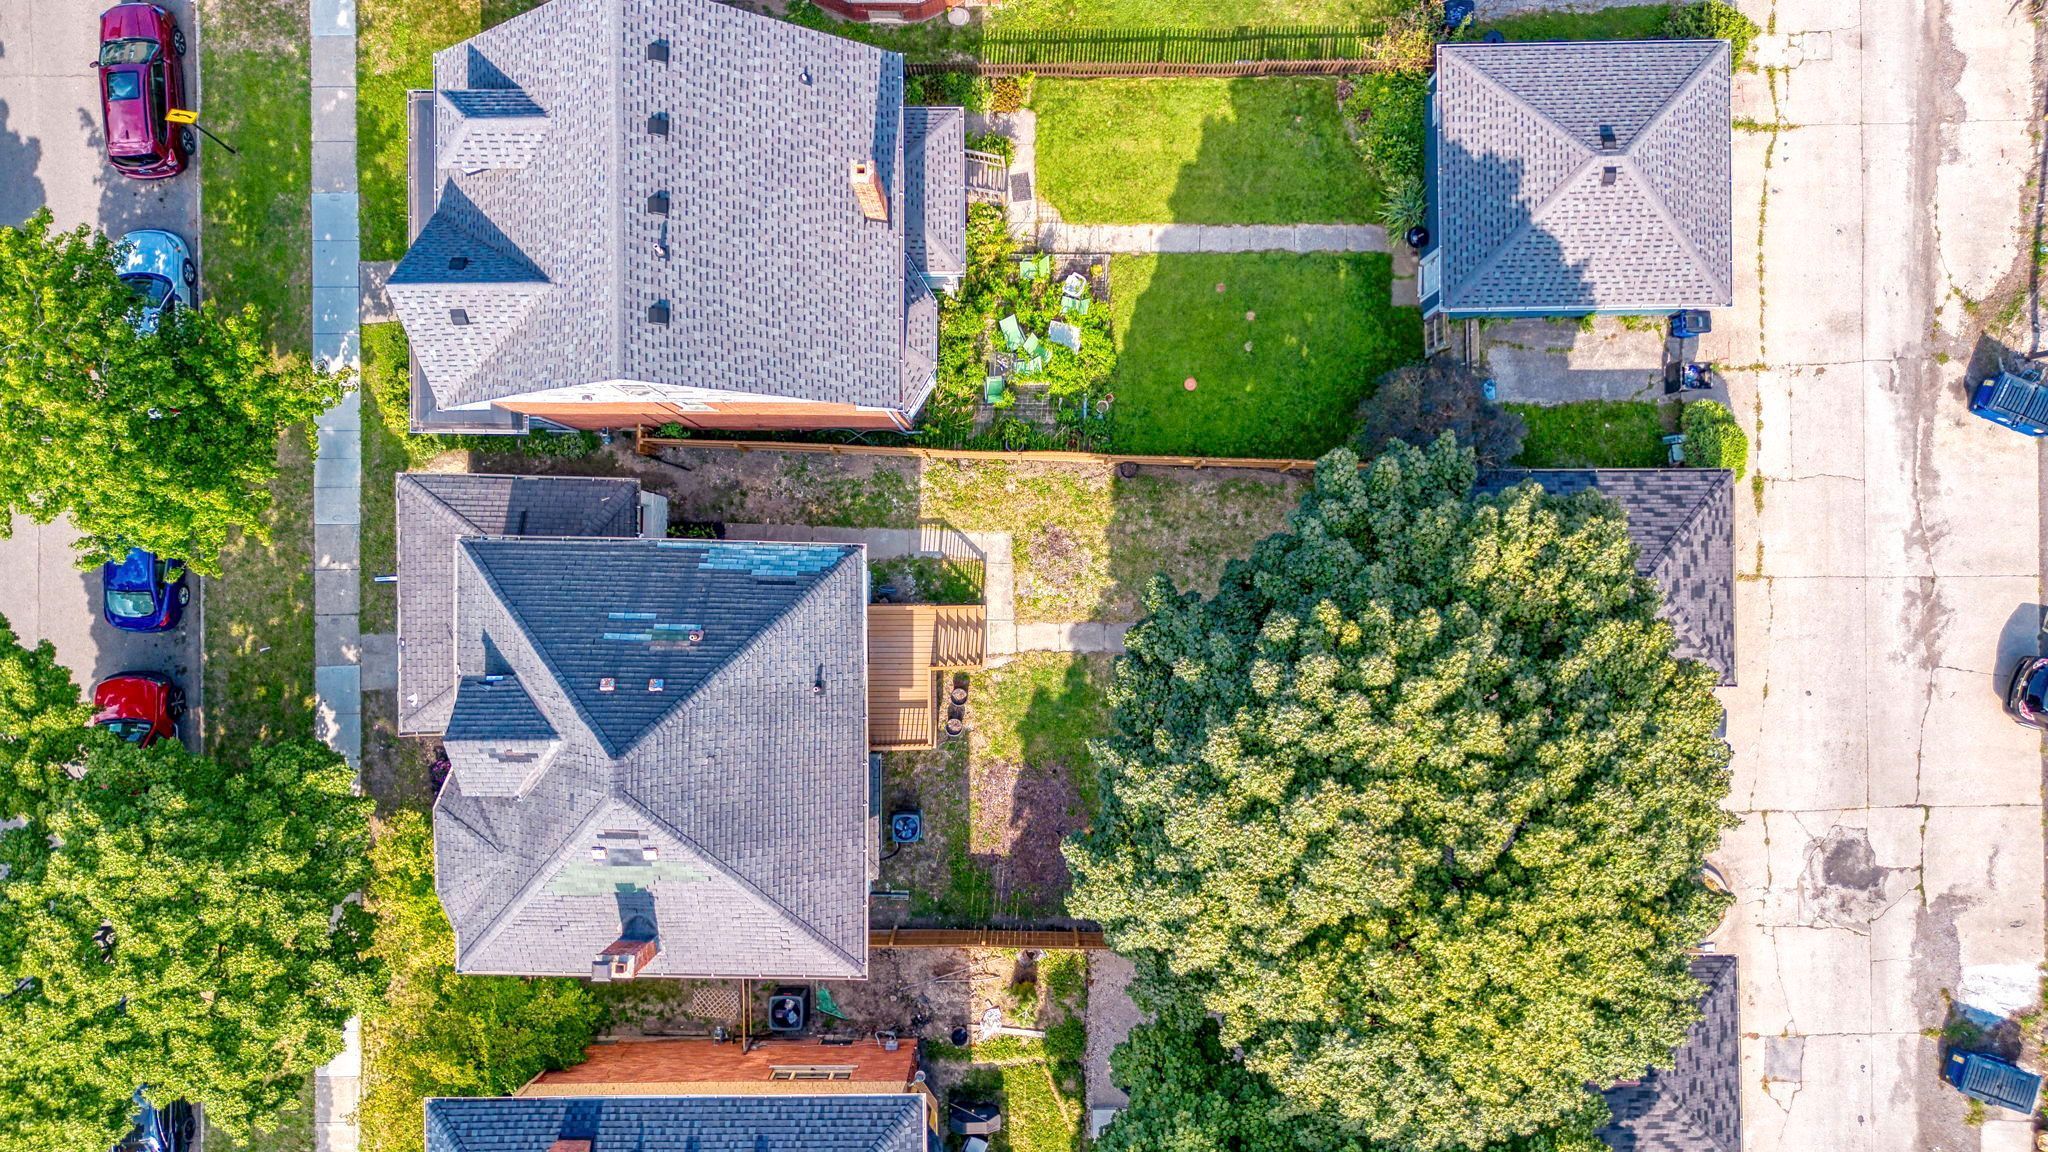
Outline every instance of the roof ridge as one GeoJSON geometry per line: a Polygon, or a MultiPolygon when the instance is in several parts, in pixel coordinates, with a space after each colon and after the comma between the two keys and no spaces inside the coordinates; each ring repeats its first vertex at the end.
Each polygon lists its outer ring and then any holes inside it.
{"type": "Polygon", "coordinates": [[[625,42],[624,0],[606,0],[606,17],[603,33],[610,41],[611,51],[598,53],[606,74],[603,99],[608,112],[609,136],[607,184],[608,202],[602,207],[611,236],[609,256],[612,265],[608,297],[612,314],[606,328],[608,346],[606,353],[614,380],[628,379],[624,369],[626,340],[625,329],[629,312],[626,306],[627,279],[625,253],[627,221],[624,207],[626,106],[624,95],[624,62],[630,49],[625,42]]]}
{"type": "Polygon", "coordinates": [[[1656,568],[1673,552],[1675,543],[1679,537],[1692,531],[1700,521],[1702,513],[1712,498],[1712,485],[1693,486],[1692,492],[1677,530],[1670,533],[1663,538],[1663,545],[1649,561],[1649,567],[1656,568]]]}
{"type": "Polygon", "coordinates": [[[614,782],[611,796],[615,802],[627,805],[691,851],[725,878],[757,898],[762,904],[771,909],[785,922],[841,958],[854,970],[863,966],[836,944],[826,938],[808,921],[732,868],[729,864],[667,821],[614,782]]]}
{"type": "MultiPolygon", "coordinates": [[[[556,539],[564,539],[585,542],[592,538],[526,538],[483,535],[458,539],[457,550],[469,553],[472,564],[482,576],[496,603],[517,629],[521,639],[553,681],[574,715],[599,747],[609,756],[615,756],[602,729],[584,707],[576,693],[567,690],[567,679],[544,645],[539,642],[525,618],[508,600],[494,573],[469,547],[473,542],[514,540],[544,543],[556,539]]],[[[461,570],[458,564],[454,576],[457,587],[450,624],[459,638],[461,599],[459,590],[461,570]]]]}
{"type": "MultiPolygon", "coordinates": [[[[552,848],[548,857],[549,867],[538,868],[492,918],[488,925],[465,945],[458,939],[455,960],[459,972],[465,957],[473,955],[497,939],[514,918],[513,914],[524,906],[536,890],[544,884],[560,866],[563,847],[573,842],[600,819],[607,807],[600,802],[552,848]]],[[[434,818],[438,821],[442,815],[437,804],[434,818]]],[[[450,923],[451,932],[455,930],[452,917],[450,923]]],[[[439,871],[437,865],[436,876],[438,883],[439,871]]]]}
{"type": "Polygon", "coordinates": [[[1669,205],[1635,162],[1637,148],[1672,117],[1683,99],[1704,82],[1709,66],[1719,58],[1716,51],[1704,55],[1684,82],[1675,88],[1669,98],[1632,137],[1622,156],[1635,183],[1643,189],[1645,199],[1670,232],[1679,239],[1688,257],[1707,282],[1718,288],[1724,287],[1689,231],[1681,225],[1669,205]]]}

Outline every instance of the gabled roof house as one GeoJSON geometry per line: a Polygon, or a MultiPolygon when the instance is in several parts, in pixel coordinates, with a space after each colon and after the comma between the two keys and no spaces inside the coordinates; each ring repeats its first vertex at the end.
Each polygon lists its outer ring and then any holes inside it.
{"type": "Polygon", "coordinates": [[[388,282],[388,296],[409,337],[414,369],[413,423],[422,430],[508,430],[539,420],[587,429],[664,422],[723,429],[907,428],[935,382],[938,304],[933,291],[952,288],[965,268],[966,168],[962,109],[907,106],[901,56],[708,0],[552,0],[434,56],[434,90],[414,94],[411,165],[414,240],[388,282]]]}
{"type": "Polygon", "coordinates": [[[427,1100],[425,1107],[425,1152],[927,1152],[925,1102],[919,1095],[843,1095],[795,1096],[637,1096],[574,1098],[444,1098],[427,1100]]]}
{"type": "Polygon", "coordinates": [[[1425,164],[1430,209],[1418,283],[1425,315],[1450,318],[1645,313],[1728,306],[1733,302],[1731,55],[1726,40],[1441,44],[1432,81],[1425,164]]]}
{"type": "Polygon", "coordinates": [[[440,733],[451,768],[433,810],[437,889],[455,934],[457,971],[618,979],[638,977],[862,978],[866,975],[867,893],[873,870],[866,726],[866,554],[858,546],[649,539],[607,534],[621,526],[607,511],[624,496],[617,481],[408,475],[398,478],[401,723],[405,731],[440,733]]]}
{"type": "Polygon", "coordinates": [[[1482,495],[1497,494],[1523,482],[1533,482],[1550,495],[1564,497],[1595,491],[1619,504],[1626,517],[1627,531],[1637,548],[1637,572],[1657,584],[1663,596],[1662,615],[1676,633],[1675,656],[1704,662],[1718,673],[1723,686],[1735,683],[1734,550],[1733,475],[1723,469],[1662,469],[1504,470],[1483,474],[1475,490],[1482,495]]]}

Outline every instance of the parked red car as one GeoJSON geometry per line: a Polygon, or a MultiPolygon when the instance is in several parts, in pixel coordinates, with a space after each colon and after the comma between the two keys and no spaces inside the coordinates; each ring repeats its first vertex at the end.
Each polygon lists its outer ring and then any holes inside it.
{"type": "Polygon", "coordinates": [[[139,746],[147,746],[161,739],[177,739],[176,725],[185,708],[184,692],[168,677],[153,672],[126,672],[107,678],[94,687],[92,725],[108,729],[121,738],[139,746]]]}
{"type": "Polygon", "coordinates": [[[93,66],[99,71],[105,143],[109,161],[127,177],[159,180],[182,172],[196,149],[196,135],[190,126],[170,124],[165,117],[168,110],[186,108],[183,64],[188,42],[169,11],[152,3],[122,3],[101,14],[100,56],[93,66]]]}

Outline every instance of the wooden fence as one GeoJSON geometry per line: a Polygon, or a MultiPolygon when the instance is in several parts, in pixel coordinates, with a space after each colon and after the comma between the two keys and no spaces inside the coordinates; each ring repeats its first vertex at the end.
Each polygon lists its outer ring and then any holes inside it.
{"type": "Polygon", "coordinates": [[[1429,38],[1402,21],[1395,26],[1379,23],[1334,26],[1290,25],[1223,28],[1132,28],[1062,31],[993,30],[978,38],[971,50],[973,57],[918,61],[906,65],[909,73],[968,72],[995,77],[1032,73],[1051,77],[1233,76],[1333,74],[1429,65],[1429,38]]]}
{"type": "Polygon", "coordinates": [[[1018,930],[988,929],[924,929],[891,928],[870,930],[869,948],[955,948],[972,947],[1100,950],[1107,948],[1101,930],[1087,929],[1018,930]]]}
{"type": "Polygon", "coordinates": [[[636,437],[636,449],[642,456],[653,456],[665,448],[699,448],[747,452],[762,451],[854,456],[868,455],[946,461],[999,461],[1183,467],[1197,469],[1212,468],[1288,472],[1312,472],[1315,460],[1275,458],[1240,458],[1107,454],[1067,451],[1007,451],[929,448],[914,446],[899,447],[801,442],[728,440],[658,437],[642,433],[636,437]]]}

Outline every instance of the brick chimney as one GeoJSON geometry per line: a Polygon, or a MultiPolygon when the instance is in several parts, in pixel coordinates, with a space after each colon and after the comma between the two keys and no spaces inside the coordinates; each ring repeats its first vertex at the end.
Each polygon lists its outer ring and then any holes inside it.
{"type": "Polygon", "coordinates": [[[652,960],[658,952],[658,941],[651,936],[642,937],[637,934],[628,934],[609,945],[594,958],[591,979],[595,982],[608,982],[634,979],[652,960]]]}
{"type": "Polygon", "coordinates": [[[586,1140],[559,1138],[551,1146],[549,1152],[590,1152],[592,1141],[586,1140]]]}
{"type": "Polygon", "coordinates": [[[852,163],[850,174],[850,183],[858,206],[866,219],[885,222],[889,219],[888,201],[881,187],[875,164],[870,160],[857,160],[852,163]]]}

